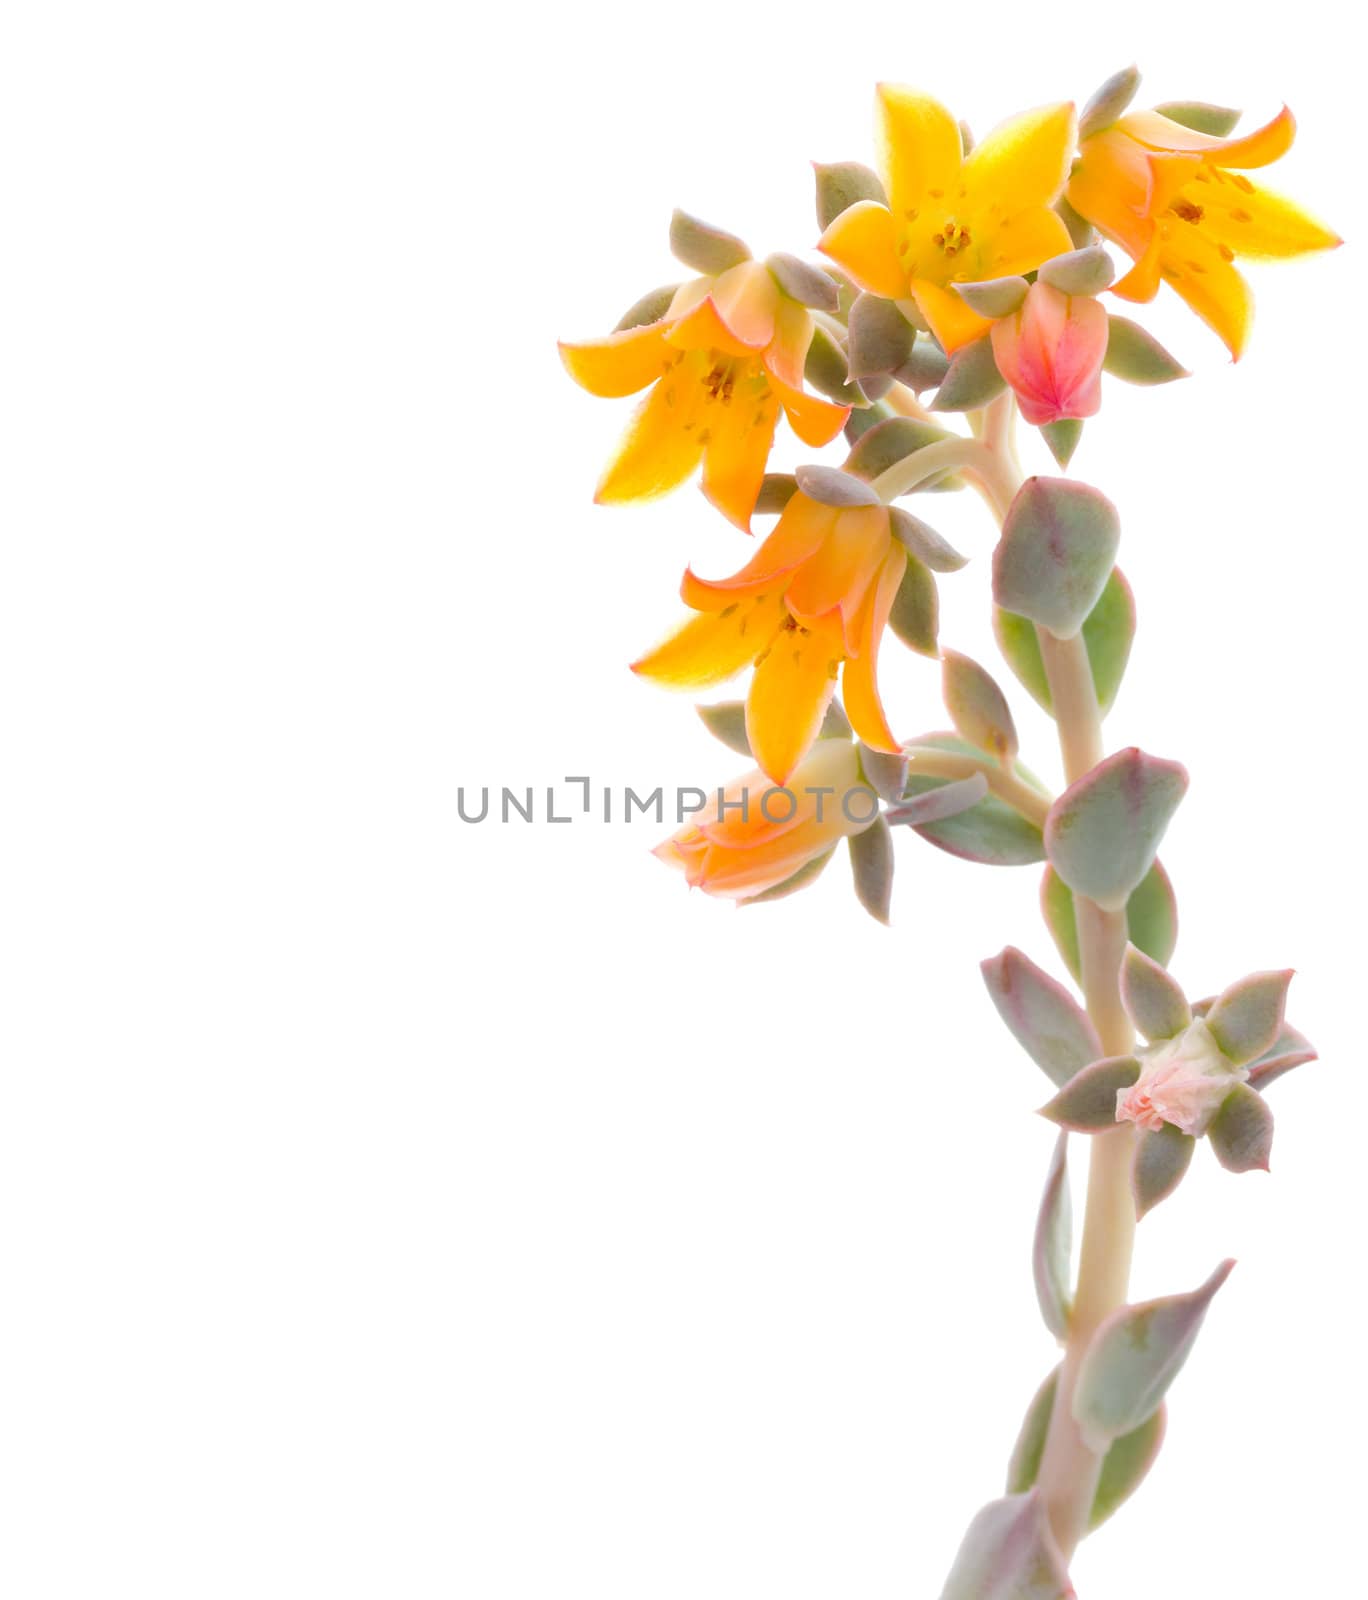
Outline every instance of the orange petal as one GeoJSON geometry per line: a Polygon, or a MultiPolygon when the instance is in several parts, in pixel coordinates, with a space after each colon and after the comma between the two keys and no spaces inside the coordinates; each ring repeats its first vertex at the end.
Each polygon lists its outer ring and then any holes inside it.
{"type": "Polygon", "coordinates": [[[1147,303],[1156,297],[1161,281],[1161,271],[1164,243],[1156,231],[1147,249],[1137,260],[1131,270],[1110,287],[1118,297],[1132,302],[1147,303]]]}
{"type": "MultiPolygon", "coordinates": [[[[786,592],[787,607],[800,621],[813,622],[839,608],[844,629],[850,629],[870,585],[890,549],[891,537],[888,510],[883,505],[839,510],[829,533],[817,550],[798,568],[786,592]]],[[[854,644],[853,636],[842,644],[854,644]]]]}
{"type": "Polygon", "coordinates": [[[1107,237],[1122,245],[1134,259],[1145,252],[1153,233],[1150,199],[1153,181],[1151,153],[1113,127],[1083,142],[1082,157],[1069,182],[1066,194],[1070,204],[1107,237]]]}
{"type": "Polygon", "coordinates": [[[848,273],[860,287],[870,292],[890,298],[904,297],[907,292],[907,276],[900,266],[897,251],[897,231],[893,213],[876,201],[861,201],[850,207],[833,220],[818,242],[818,247],[848,273]]]}
{"type": "Polygon", "coordinates": [[[869,592],[858,624],[859,653],[845,663],[842,681],[845,708],[855,731],[863,742],[874,749],[897,754],[900,746],[889,725],[878,691],[876,673],[878,650],[891,608],[906,568],[907,554],[901,545],[895,544],[888,554],[877,582],[869,592]]]}
{"type": "Polygon", "coordinates": [[[694,395],[697,385],[680,379],[677,368],[660,381],[637,410],[615,454],[600,480],[594,499],[601,504],[617,504],[657,497],[670,491],[686,480],[698,465],[702,454],[699,431],[692,421],[692,413],[697,409],[694,395]]]}
{"type": "Polygon", "coordinates": [[[1076,122],[1073,104],[1063,102],[1024,112],[991,130],[966,158],[960,178],[973,203],[982,197],[990,197],[1017,210],[1051,206],[1059,196],[1067,179],[1075,142],[1076,122]]]}
{"type": "Polygon", "coordinates": [[[650,652],[631,665],[634,672],[653,681],[676,688],[701,688],[725,681],[750,664],[772,639],[784,612],[779,594],[744,598],[728,610],[696,616],[650,652]]]}
{"type": "Polygon", "coordinates": [[[776,316],[774,336],[763,357],[765,366],[773,376],[792,387],[801,388],[804,381],[804,367],[814,333],[814,324],[806,307],[782,296],[776,316]]]}
{"type": "Polygon", "coordinates": [[[738,343],[749,351],[764,350],[774,338],[777,313],[781,297],[777,282],[763,262],[745,261],[725,271],[713,285],[710,300],[719,318],[738,343]]]}
{"type": "Polygon", "coordinates": [[[749,743],[762,771],[776,784],[784,784],[815,740],[833,692],[842,651],[839,625],[823,623],[809,629],[789,623],[783,624],[766,653],[758,661],[746,704],[746,726],[749,743]]]}
{"type": "Polygon", "coordinates": [[[948,192],[959,179],[962,149],[959,128],[949,111],[934,99],[905,86],[880,83],[876,94],[876,139],[877,159],[894,216],[906,209],[919,207],[929,190],[938,189],[948,192]]]}
{"type": "Polygon", "coordinates": [[[1118,126],[1132,138],[1156,150],[1196,153],[1207,157],[1215,166],[1229,168],[1258,168],[1274,162],[1287,152],[1294,140],[1296,124],[1290,109],[1284,106],[1278,114],[1263,126],[1246,134],[1221,138],[1189,129],[1154,111],[1137,112],[1122,118],[1118,126]]]}
{"type": "Polygon", "coordinates": [[[836,519],[838,510],[797,493],[789,501],[777,523],[748,563],[732,577],[721,580],[701,580],[690,570],[686,571],[680,590],[685,603],[698,610],[719,610],[733,601],[739,593],[758,593],[769,587],[774,587],[820,546],[836,519]]]}
{"type": "Polygon", "coordinates": [[[666,343],[683,350],[719,351],[732,356],[753,357],[757,352],[739,340],[725,324],[709,295],[672,326],[665,334],[666,343]]]}
{"type": "Polygon", "coordinates": [[[912,293],[919,309],[947,354],[953,354],[956,350],[982,336],[991,326],[991,321],[974,312],[958,294],[924,279],[915,279],[912,284],[912,293]]]}
{"type": "Polygon", "coordinates": [[[843,427],[850,414],[850,407],[838,405],[819,397],[811,395],[772,376],[772,381],[777,391],[792,429],[802,442],[815,448],[830,442],[843,427]]]}
{"type": "Polygon", "coordinates": [[[561,342],[558,346],[563,363],[572,378],[590,393],[600,397],[619,398],[639,391],[660,376],[668,363],[669,355],[664,340],[666,324],[657,322],[592,340],[580,342],[561,342]]]}
{"type": "Polygon", "coordinates": [[[720,415],[721,420],[710,424],[703,456],[702,490],[711,503],[743,531],[750,531],[750,520],[762,485],[777,423],[778,400],[769,392],[757,408],[737,405],[712,408],[712,415],[720,415]]]}

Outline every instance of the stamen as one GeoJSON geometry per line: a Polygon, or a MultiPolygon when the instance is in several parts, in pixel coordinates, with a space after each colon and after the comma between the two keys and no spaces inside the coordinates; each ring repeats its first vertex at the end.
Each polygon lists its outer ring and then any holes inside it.
{"type": "Polygon", "coordinates": [[[1172,202],[1170,209],[1183,221],[1194,224],[1200,221],[1204,214],[1203,207],[1180,197],[1172,202]]]}

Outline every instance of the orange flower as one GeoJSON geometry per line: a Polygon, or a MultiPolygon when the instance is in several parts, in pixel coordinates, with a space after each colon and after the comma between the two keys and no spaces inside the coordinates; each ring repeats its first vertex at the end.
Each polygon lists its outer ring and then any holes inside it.
{"type": "Polygon", "coordinates": [[[784,293],[766,263],[746,259],[714,277],[703,277],[682,285],[660,320],[581,343],[560,343],[562,360],[573,379],[595,396],[621,397],[652,386],[599,483],[595,498],[601,504],[654,498],[679,486],[702,464],[702,488],[712,503],[737,525],[748,530],[782,407],[799,439],[813,447],[828,443],[842,428],[850,410],[803,392],[803,369],[814,326],[806,308],[784,293]]]}
{"type": "Polygon", "coordinates": [[[994,324],[991,336],[996,365],[1017,396],[1024,420],[1036,426],[1071,418],[1087,418],[1097,413],[1101,402],[1101,373],[1109,336],[1108,314],[1093,297],[1069,295],[1038,279],[1027,292],[1020,307],[994,324]]]}
{"type": "Polygon", "coordinates": [[[1135,267],[1113,288],[1118,295],[1133,301],[1151,301],[1165,280],[1224,341],[1236,360],[1242,352],[1252,315],[1252,298],[1248,285],[1233,264],[1237,257],[1289,257],[1339,244],[1339,238],[1291,202],[1256,186],[1240,170],[1268,166],[1289,150],[1296,129],[1292,114],[1285,108],[1265,126],[1243,136],[1222,138],[1194,131],[1154,111],[1130,114],[1083,142],[1080,161],[1068,185],[1068,200],[1078,212],[1131,255],[1135,267]]]}
{"type": "Polygon", "coordinates": [[[956,120],[938,102],[905,87],[880,85],[877,104],[879,164],[889,205],[866,199],[835,217],[818,245],[867,291],[892,299],[911,298],[948,354],[984,334],[991,324],[953,292],[953,285],[1027,273],[1074,247],[1067,228],[1052,208],[1064,187],[1075,137],[1073,105],[1057,104],[1023,114],[996,128],[966,158],[956,120]]]}
{"type": "Polygon", "coordinates": [[[753,662],[756,668],[745,706],[749,745],[764,772],[776,783],[785,783],[815,740],[840,675],[846,712],[859,737],[872,748],[895,753],[901,748],[888,725],[874,675],[879,644],[907,564],[907,553],[892,533],[889,509],[870,493],[868,504],[829,505],[798,491],[752,560],[732,578],[708,582],[687,571],[680,590],[684,601],[700,614],[632,666],[641,675],[672,686],[693,689],[720,683],[753,662]]]}
{"type": "Polygon", "coordinates": [[[713,895],[743,900],[767,892],[831,851],[841,839],[864,831],[879,814],[878,798],[862,780],[856,750],[846,739],[823,739],[800,764],[786,787],[775,787],[759,769],[733,782],[701,815],[653,851],[662,860],[683,870],[689,885],[713,895]]]}

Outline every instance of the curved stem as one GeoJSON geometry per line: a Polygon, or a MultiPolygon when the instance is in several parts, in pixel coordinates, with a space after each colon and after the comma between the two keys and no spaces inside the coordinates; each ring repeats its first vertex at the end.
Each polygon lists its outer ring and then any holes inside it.
{"type": "Polygon", "coordinates": [[[972,756],[915,745],[904,749],[908,762],[908,773],[957,780],[983,774],[990,791],[1038,827],[1043,827],[1052,803],[1051,797],[1032,786],[1013,773],[1007,772],[990,762],[976,759],[972,756]]]}
{"type": "MultiPolygon", "coordinates": [[[[1136,1130],[1123,1126],[1092,1137],[1079,1273],[1058,1388],[1037,1481],[1053,1533],[1066,1561],[1086,1532],[1101,1467],[1101,1458],[1087,1446],[1073,1417],[1072,1400],[1081,1360],[1099,1324],[1127,1299],[1136,1216],[1129,1180],[1136,1130]]],[[[1081,635],[1062,641],[1039,627],[1038,636],[1055,715],[1067,782],[1073,783],[1098,764],[1104,753],[1101,717],[1086,648],[1081,635]]],[[[1126,912],[1109,912],[1080,896],[1075,896],[1083,988],[1088,1013],[1108,1054],[1127,1054],[1134,1045],[1134,1033],[1120,1001],[1119,970],[1127,939],[1126,912]]],[[[991,464],[980,480],[985,494],[1003,518],[1023,479],[1012,440],[1013,402],[1009,394],[992,403],[985,418],[983,445],[991,464]]]]}

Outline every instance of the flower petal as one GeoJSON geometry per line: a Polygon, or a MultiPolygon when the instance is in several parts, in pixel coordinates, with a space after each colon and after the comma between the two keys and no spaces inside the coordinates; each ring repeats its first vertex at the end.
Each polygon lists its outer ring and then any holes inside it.
{"type": "Polygon", "coordinates": [[[561,342],[558,346],[563,363],[572,378],[590,393],[600,397],[619,398],[639,391],[659,377],[668,364],[669,354],[664,341],[667,324],[659,322],[583,342],[561,342]]]}
{"type": "Polygon", "coordinates": [[[1225,342],[1235,360],[1239,359],[1252,321],[1253,299],[1247,283],[1233,265],[1224,258],[1215,243],[1204,237],[1200,230],[1194,228],[1183,238],[1181,250],[1170,242],[1161,253],[1161,274],[1186,302],[1225,342]]]}
{"type": "Polygon", "coordinates": [[[685,603],[698,610],[720,610],[731,603],[739,593],[758,593],[782,580],[820,546],[838,515],[838,509],[816,502],[798,492],[792,497],[778,521],[749,562],[733,576],[719,580],[704,580],[687,570],[680,588],[685,603]]]}
{"type": "Polygon", "coordinates": [[[983,335],[991,326],[991,320],[980,316],[956,293],[924,279],[914,279],[912,285],[912,294],[921,313],[944,350],[949,355],[983,335]]]}
{"type": "Polygon", "coordinates": [[[781,627],[767,652],[758,660],[746,704],[746,734],[760,767],[775,784],[784,784],[815,740],[833,692],[842,651],[839,623],[826,620],[808,629],[790,621],[781,627]]]}
{"type": "Polygon", "coordinates": [[[1142,111],[1125,116],[1118,125],[1130,137],[1156,150],[1197,153],[1207,157],[1216,166],[1230,168],[1256,168],[1270,164],[1286,154],[1294,141],[1296,124],[1290,109],[1284,106],[1278,114],[1263,126],[1246,134],[1220,138],[1187,128],[1155,111],[1142,111]]]}
{"type": "Polygon", "coordinates": [[[778,592],[746,598],[725,611],[704,613],[691,619],[661,644],[632,664],[632,671],[651,680],[676,688],[701,688],[725,681],[749,665],[771,640],[785,612],[778,592]]]}
{"type": "Polygon", "coordinates": [[[1201,229],[1240,256],[1259,258],[1285,258],[1339,245],[1343,240],[1291,201],[1244,180],[1230,179],[1191,185],[1184,193],[1202,205],[1201,229]]]}
{"type": "Polygon", "coordinates": [[[789,609],[800,621],[812,623],[839,608],[848,647],[854,644],[853,625],[870,585],[888,553],[892,541],[888,509],[882,505],[838,510],[830,531],[818,549],[798,568],[784,596],[789,609]]]}
{"type": "Polygon", "coordinates": [[[697,411],[696,384],[680,378],[675,368],[660,381],[637,410],[598,485],[594,499],[601,504],[617,504],[659,497],[685,481],[699,464],[703,448],[692,416],[697,411]]]}
{"type": "Polygon", "coordinates": [[[1075,142],[1076,118],[1073,103],[1063,102],[1027,111],[997,126],[973,149],[964,164],[961,180],[972,201],[987,195],[1018,210],[1051,206],[1060,195],[1068,175],[1075,142]]]}
{"type": "Polygon", "coordinates": [[[849,408],[806,393],[771,375],[771,380],[778,393],[790,425],[795,433],[802,442],[815,448],[830,442],[841,430],[850,414],[849,408]]]}
{"type": "Polygon", "coordinates": [[[986,279],[1020,275],[1034,270],[1052,257],[1073,250],[1073,242],[1066,225],[1056,212],[1047,208],[1036,208],[1013,214],[1003,219],[989,231],[976,257],[976,275],[986,279]]]}
{"type": "Polygon", "coordinates": [[[879,647],[892,605],[906,569],[907,553],[900,544],[894,544],[885,560],[876,583],[869,590],[857,628],[860,652],[845,663],[842,680],[844,704],[852,726],[863,742],[874,749],[893,754],[900,753],[901,747],[889,725],[877,687],[876,670],[879,647]]]}
{"type": "Polygon", "coordinates": [[[876,101],[876,138],[877,160],[894,215],[906,208],[917,208],[929,189],[949,190],[959,177],[962,147],[959,127],[949,111],[934,99],[904,85],[879,84],[876,101]]]}
{"type": "Polygon", "coordinates": [[[897,231],[893,213],[876,201],[861,201],[840,214],[822,234],[817,246],[849,274],[862,289],[889,298],[903,297],[907,292],[907,277],[899,263],[897,251],[897,231]]]}
{"type": "Polygon", "coordinates": [[[750,530],[750,520],[762,485],[777,423],[778,400],[768,392],[757,407],[736,404],[713,408],[711,415],[718,420],[709,423],[703,454],[702,489],[708,500],[742,531],[750,530]]]}
{"type": "Polygon", "coordinates": [[[763,262],[745,261],[727,270],[715,282],[710,297],[713,307],[730,334],[747,350],[760,351],[770,344],[775,334],[776,316],[781,299],[778,283],[763,262]]]}

